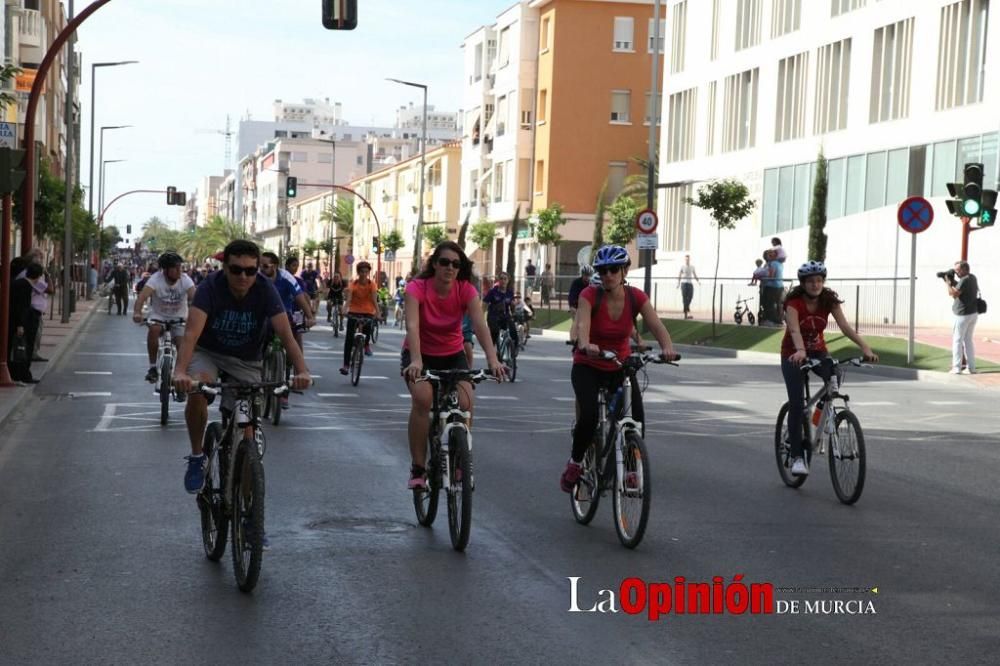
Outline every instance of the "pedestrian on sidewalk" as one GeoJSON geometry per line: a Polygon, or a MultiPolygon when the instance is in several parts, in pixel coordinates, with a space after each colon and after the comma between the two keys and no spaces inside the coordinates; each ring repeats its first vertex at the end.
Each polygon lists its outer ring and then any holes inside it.
{"type": "Polygon", "coordinates": [[[96,264],[91,263],[88,272],[87,296],[87,300],[94,300],[94,295],[97,289],[98,277],[98,272],[96,268],[96,264]]]}
{"type": "Polygon", "coordinates": [[[117,308],[117,315],[123,315],[127,314],[128,306],[128,293],[130,281],[129,273],[125,268],[123,264],[118,263],[116,267],[109,275],[107,282],[114,282],[113,291],[117,308]]]}
{"type": "Polygon", "coordinates": [[[694,266],[690,264],[690,255],[686,254],[684,258],[684,265],[681,266],[678,277],[678,287],[681,289],[683,301],[684,319],[690,319],[694,317],[690,314],[690,306],[693,299],[694,291],[694,284],[692,280],[696,280],[700,285],[700,280],[698,277],[694,266]]]}
{"type": "Polygon", "coordinates": [[[979,293],[977,278],[970,271],[969,262],[959,260],[954,266],[954,283],[950,282],[948,277],[943,278],[946,282],[949,295],[953,298],[952,310],[954,314],[951,374],[960,374],[963,369],[962,360],[964,355],[966,362],[965,370],[969,374],[975,374],[974,330],[978,319],[977,298],[979,293]]]}
{"type": "Polygon", "coordinates": [[[543,307],[550,307],[551,303],[551,297],[555,283],[551,264],[546,264],[545,268],[541,274],[541,302],[543,307]]]}
{"type": "Polygon", "coordinates": [[[523,291],[528,294],[535,289],[537,285],[536,284],[537,266],[533,264],[532,260],[528,259],[524,270],[526,278],[523,291]]]}
{"type": "Polygon", "coordinates": [[[764,307],[764,315],[770,325],[780,327],[783,319],[782,304],[784,288],[783,275],[783,263],[777,259],[778,253],[773,247],[765,252],[765,260],[769,269],[767,278],[762,281],[765,302],[764,307]]]}
{"type": "Polygon", "coordinates": [[[35,292],[35,284],[43,277],[43,269],[41,263],[33,262],[26,269],[23,276],[14,281],[11,286],[10,320],[9,327],[10,350],[9,369],[12,380],[28,383],[37,383],[31,373],[30,366],[41,313],[32,306],[32,297],[35,292]],[[26,357],[15,361],[14,354],[16,337],[23,337],[26,357]]]}

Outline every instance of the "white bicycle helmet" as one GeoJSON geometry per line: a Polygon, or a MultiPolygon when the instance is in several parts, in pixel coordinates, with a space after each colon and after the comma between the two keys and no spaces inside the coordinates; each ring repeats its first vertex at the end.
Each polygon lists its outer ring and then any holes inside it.
{"type": "Polygon", "coordinates": [[[808,277],[816,275],[820,275],[825,279],[827,276],[827,270],[824,264],[818,261],[810,260],[802,265],[798,270],[798,278],[800,281],[804,280],[808,277]]]}

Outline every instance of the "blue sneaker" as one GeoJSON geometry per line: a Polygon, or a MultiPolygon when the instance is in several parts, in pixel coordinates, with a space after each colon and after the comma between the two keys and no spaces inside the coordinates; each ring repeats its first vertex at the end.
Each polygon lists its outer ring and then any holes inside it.
{"type": "Polygon", "coordinates": [[[205,481],[205,473],[206,459],[204,455],[199,456],[187,456],[188,465],[184,479],[184,485],[187,492],[191,494],[198,494],[203,488],[205,481]]]}
{"type": "Polygon", "coordinates": [[[366,345],[365,348],[364,354],[369,357],[373,356],[373,352],[370,345],[366,345]]]}

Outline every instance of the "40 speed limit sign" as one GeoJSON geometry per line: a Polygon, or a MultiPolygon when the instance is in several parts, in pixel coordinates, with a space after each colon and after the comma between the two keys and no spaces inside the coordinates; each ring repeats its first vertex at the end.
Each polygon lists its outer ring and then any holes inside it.
{"type": "Polygon", "coordinates": [[[643,234],[650,234],[654,233],[658,225],[658,218],[655,211],[651,209],[644,209],[637,214],[636,219],[636,227],[639,232],[643,234]]]}

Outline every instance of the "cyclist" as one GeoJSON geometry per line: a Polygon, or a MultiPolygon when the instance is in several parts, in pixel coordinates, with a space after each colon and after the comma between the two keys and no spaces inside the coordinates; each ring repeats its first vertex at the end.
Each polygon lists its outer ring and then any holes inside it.
{"type": "Polygon", "coordinates": [[[310,300],[310,304],[313,312],[318,314],[319,308],[319,271],[314,269],[310,262],[301,274],[301,278],[305,286],[305,290],[310,300]]]}
{"type": "MultiPolygon", "coordinates": [[[[237,240],[229,243],[223,252],[223,269],[209,274],[196,289],[187,322],[188,332],[180,348],[174,382],[179,391],[190,392],[197,382],[212,382],[223,372],[237,382],[260,382],[263,347],[272,329],[280,337],[295,371],[292,387],[299,390],[307,388],[312,381],[301,349],[295,342],[284,307],[273,285],[259,271],[260,251],[257,245],[248,240],[237,240]]],[[[204,485],[205,465],[202,442],[208,418],[207,401],[204,395],[195,391],[187,402],[185,416],[191,447],[184,483],[187,493],[198,494],[204,485]]],[[[223,403],[231,406],[231,398],[224,397],[223,403]]]]}
{"type": "MultiPolygon", "coordinates": [[[[304,325],[309,328],[316,324],[308,296],[302,288],[298,279],[288,270],[279,268],[280,261],[276,254],[270,251],[261,253],[260,268],[262,274],[272,281],[281,299],[290,322],[294,322],[294,314],[299,311],[303,312],[304,325]]],[[[296,341],[302,350],[302,331],[296,331],[293,326],[296,341]]]]}
{"type": "MultiPolygon", "coordinates": [[[[343,313],[344,295],[346,285],[339,270],[327,281],[327,321],[332,323],[332,314],[335,306],[339,306],[343,313]]],[[[341,321],[340,328],[343,329],[343,321],[341,321]]]]}
{"type": "Polygon", "coordinates": [[[405,281],[398,277],[395,291],[393,296],[394,308],[394,323],[398,323],[405,318],[405,308],[404,304],[405,300],[405,281]]]}
{"type": "Polygon", "coordinates": [[[522,299],[520,293],[516,293],[512,305],[514,319],[515,323],[524,324],[524,340],[520,341],[522,350],[527,341],[530,337],[530,323],[534,318],[534,310],[531,304],[530,294],[522,299]]]}
{"type": "MultiPolygon", "coordinates": [[[[601,287],[589,286],[581,292],[577,312],[578,335],[571,375],[579,415],[573,431],[572,453],[560,480],[561,490],[571,493],[582,472],[581,461],[596,432],[599,387],[615,390],[623,382],[623,373],[616,362],[599,358],[601,350],[615,351],[619,361],[624,361],[630,354],[630,339],[636,317],[641,314],[647,327],[658,341],[662,357],[668,361],[677,358],[668,332],[659,318],[645,293],[626,284],[626,277],[631,261],[624,247],[617,245],[607,245],[597,251],[593,264],[601,279],[601,287]]],[[[632,417],[640,423],[645,422],[639,382],[632,384],[632,417]]]]}
{"type": "Polygon", "coordinates": [[[496,347],[499,334],[501,328],[506,327],[516,348],[518,343],[517,332],[512,313],[512,309],[514,298],[514,290],[510,283],[509,277],[506,272],[501,272],[498,276],[496,284],[489,290],[482,300],[487,308],[486,319],[493,344],[496,347]]]}
{"type": "MultiPolygon", "coordinates": [[[[802,446],[804,398],[803,379],[800,366],[808,358],[829,359],[824,337],[824,331],[831,313],[842,333],[859,347],[865,360],[878,363],[878,357],[864,340],[851,326],[843,312],[838,294],[825,286],[827,270],[823,262],[809,261],[798,269],[799,284],[790,291],[784,301],[784,313],[787,326],[781,347],[781,367],[789,399],[788,432],[792,462],[791,473],[795,475],[805,475],[809,473],[802,446]]],[[[831,377],[832,365],[824,363],[816,372],[826,381],[831,377]]]]}
{"type": "MultiPolygon", "coordinates": [[[[470,369],[463,346],[462,319],[467,314],[471,319],[473,329],[485,353],[490,370],[501,380],[505,377],[505,370],[499,362],[484,318],[478,293],[471,283],[472,263],[456,242],[444,241],[436,246],[421,273],[408,282],[406,290],[407,331],[401,354],[401,371],[411,396],[408,432],[411,457],[409,489],[426,488],[425,460],[433,396],[431,384],[415,381],[425,368],[431,370],[470,369]]],[[[460,402],[463,410],[472,411],[471,385],[463,381],[460,385],[460,402]]]]}
{"type": "MultiPolygon", "coordinates": [[[[194,297],[195,287],[192,279],[181,271],[182,258],[176,253],[169,251],[159,256],[158,263],[160,269],[147,280],[136,300],[133,310],[133,322],[143,323],[142,310],[146,300],[150,302],[149,319],[170,320],[187,318],[189,304],[194,297]]],[[[145,378],[149,383],[156,383],[158,379],[158,370],[155,364],[162,325],[150,323],[147,335],[147,350],[150,366],[145,378]]],[[[184,324],[172,327],[173,343],[178,347],[184,335],[184,324]]]]}
{"type": "Polygon", "coordinates": [[[390,293],[387,281],[377,290],[377,297],[379,305],[379,317],[380,323],[384,324],[387,323],[388,309],[391,294],[390,293]]]}
{"type": "MultiPolygon", "coordinates": [[[[347,293],[345,300],[348,317],[347,329],[345,335],[343,365],[339,370],[342,375],[348,375],[351,354],[358,320],[349,315],[365,315],[373,317],[378,316],[379,308],[377,297],[378,289],[374,281],[370,280],[371,266],[367,261],[361,261],[356,268],[358,277],[348,286],[347,293]]],[[[366,338],[365,355],[369,356],[373,354],[370,344],[371,336],[371,322],[363,322],[366,338]]]]}

